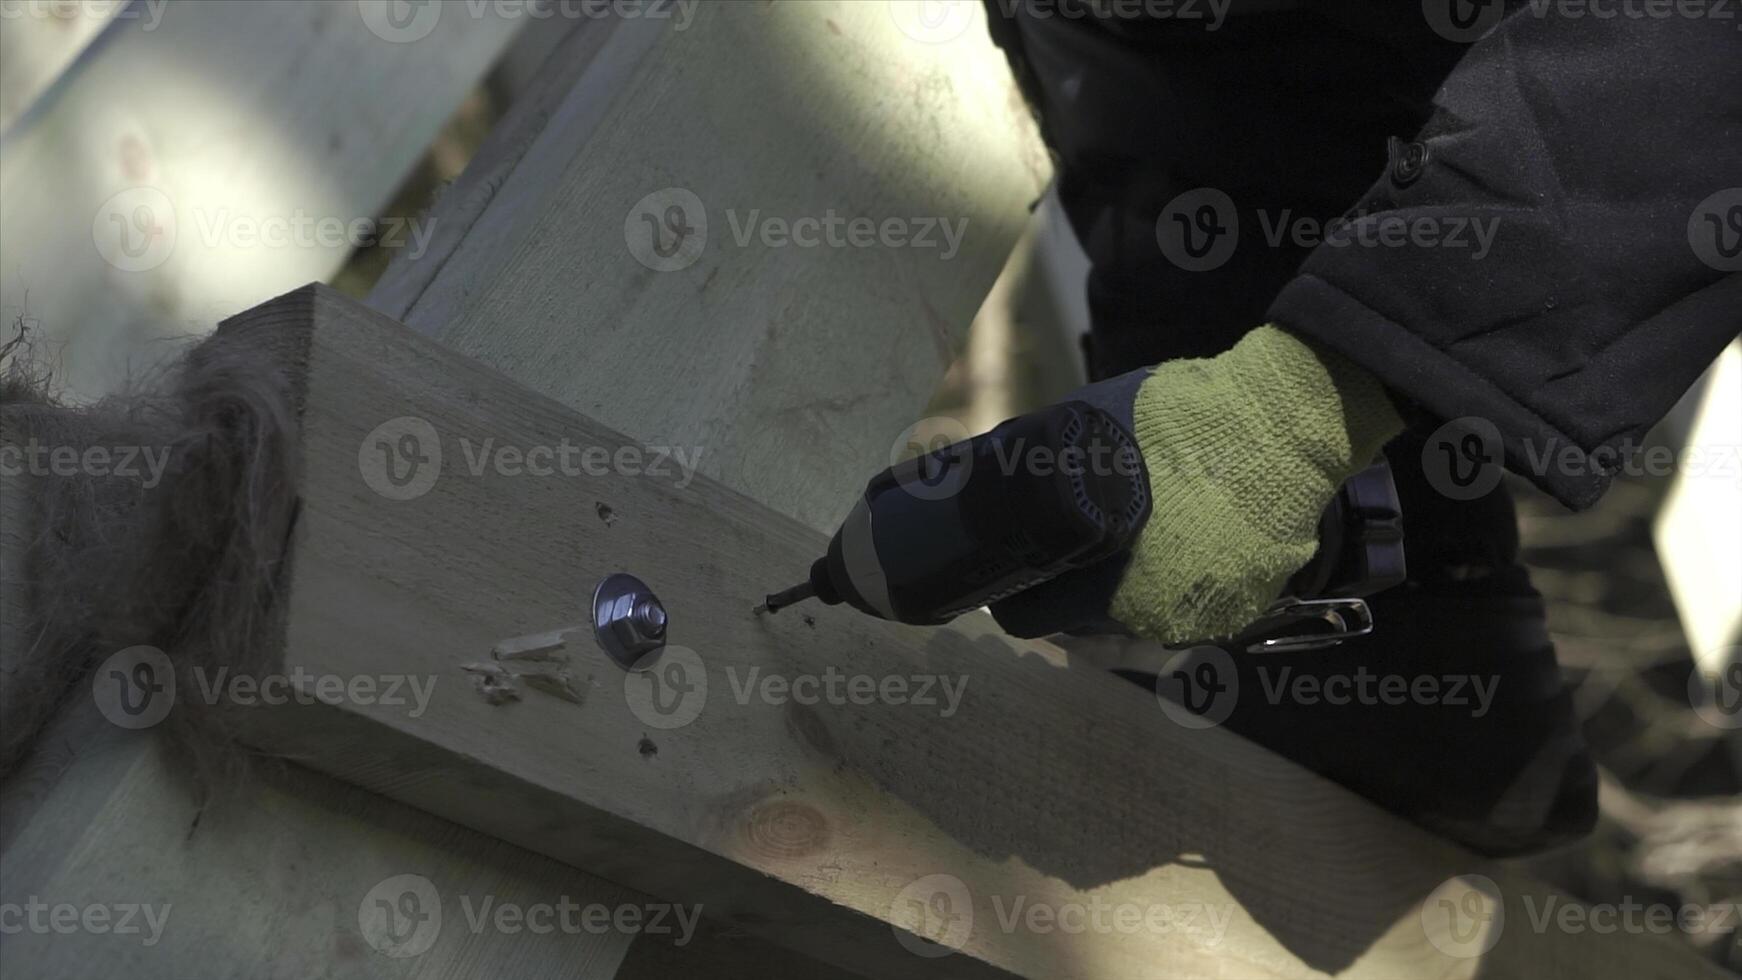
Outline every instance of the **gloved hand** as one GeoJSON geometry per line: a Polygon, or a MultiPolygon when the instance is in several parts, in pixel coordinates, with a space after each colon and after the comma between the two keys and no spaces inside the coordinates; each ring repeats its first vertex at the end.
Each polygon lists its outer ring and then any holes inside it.
{"type": "Polygon", "coordinates": [[[1313,348],[1276,326],[1262,326],[1215,359],[1174,361],[1090,386],[1073,394],[1128,423],[1147,465],[1152,497],[1152,513],[1131,550],[992,604],[992,612],[1006,631],[1022,637],[1082,629],[1120,629],[1169,644],[1235,635],[1260,618],[1296,571],[1309,562],[1317,549],[1319,518],[1343,482],[1370,464],[1403,424],[1379,381],[1338,354],[1313,348]]]}

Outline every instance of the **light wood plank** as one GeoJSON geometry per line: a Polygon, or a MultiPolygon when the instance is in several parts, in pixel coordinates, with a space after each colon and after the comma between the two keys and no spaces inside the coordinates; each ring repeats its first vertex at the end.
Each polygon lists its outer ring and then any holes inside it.
{"type": "MultiPolygon", "coordinates": [[[[85,58],[0,145],[0,311],[7,324],[23,314],[40,324],[42,337],[57,348],[62,381],[75,396],[106,394],[171,350],[162,339],[206,332],[222,318],[302,283],[331,276],[352,250],[338,226],[373,218],[452,111],[527,21],[527,17],[459,16],[470,8],[448,4],[427,36],[399,44],[382,26],[386,2],[304,3],[285,0],[205,0],[162,6],[156,19],[122,17],[94,56],[85,58]]],[[[410,229],[399,230],[407,248],[418,247],[410,229]]]]}
{"type": "MultiPolygon", "coordinates": [[[[508,903],[528,907],[570,899],[574,904],[647,907],[649,898],[319,774],[295,768],[220,789],[221,804],[203,813],[193,802],[180,768],[148,731],[124,731],[100,717],[92,694],[102,675],[50,668],[44,661],[69,657],[81,663],[114,651],[50,646],[37,640],[37,576],[30,558],[40,527],[37,495],[55,478],[8,462],[0,472],[0,721],[9,736],[35,732],[30,754],[0,782],[0,904],[16,904],[24,916],[31,900],[77,908],[145,902],[167,913],[160,939],[147,944],[150,935],[32,929],[9,911],[0,914],[9,931],[0,942],[0,975],[85,980],[280,978],[287,980],[444,977],[487,963],[539,980],[612,977],[636,935],[615,931],[543,934],[476,925],[467,915],[508,903]],[[361,930],[360,907],[380,882],[403,874],[418,874],[440,898],[445,922],[427,949],[394,946],[390,957],[361,930]],[[79,677],[67,695],[40,679],[79,677]]],[[[26,422],[21,405],[8,404],[0,417],[5,446],[85,447],[96,431],[76,410],[35,411],[26,422]]]]}
{"type": "Polygon", "coordinates": [[[960,9],[976,18],[945,43],[927,43],[902,32],[914,5],[813,0],[801,3],[703,3],[688,26],[643,20],[582,28],[559,57],[573,75],[555,75],[541,103],[556,106],[498,132],[476,166],[434,210],[439,239],[424,256],[392,267],[370,299],[374,307],[647,444],[702,451],[702,472],[812,526],[833,528],[875,461],[887,462],[892,442],[922,410],[1022,229],[1050,171],[1027,114],[972,5],[960,9]],[[835,236],[845,247],[770,244],[761,234],[764,220],[828,219],[905,222],[937,247],[853,247],[844,225],[835,236]],[[649,226],[679,219],[702,249],[649,267],[649,226]],[[934,221],[966,231],[953,251],[934,221]]]}
{"type": "Polygon", "coordinates": [[[88,695],[75,700],[46,738],[35,764],[0,787],[0,822],[5,834],[0,902],[96,907],[151,906],[158,926],[131,933],[23,928],[0,942],[0,974],[48,980],[138,980],[144,978],[299,980],[386,980],[491,975],[557,980],[605,980],[614,976],[636,936],[629,932],[587,931],[578,916],[569,920],[578,931],[536,932],[497,916],[501,907],[640,905],[635,893],[321,775],[293,769],[233,788],[221,805],[201,811],[184,791],[177,764],[149,732],[124,731],[101,719],[88,695]],[[403,946],[361,928],[360,917],[379,897],[400,901],[407,890],[419,897],[403,910],[435,915],[420,934],[404,919],[403,946]]]}

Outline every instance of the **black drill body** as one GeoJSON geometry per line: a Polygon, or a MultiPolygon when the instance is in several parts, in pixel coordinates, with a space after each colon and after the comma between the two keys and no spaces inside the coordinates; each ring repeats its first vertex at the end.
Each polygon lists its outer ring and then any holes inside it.
{"type": "Polygon", "coordinates": [[[1130,433],[1108,413],[1078,400],[1012,419],[973,439],[933,449],[875,475],[824,555],[813,564],[808,583],[768,598],[769,612],[813,595],[829,605],[845,602],[873,616],[918,625],[935,625],[1121,551],[1133,543],[1150,513],[1149,482],[1143,459],[1130,433]]]}

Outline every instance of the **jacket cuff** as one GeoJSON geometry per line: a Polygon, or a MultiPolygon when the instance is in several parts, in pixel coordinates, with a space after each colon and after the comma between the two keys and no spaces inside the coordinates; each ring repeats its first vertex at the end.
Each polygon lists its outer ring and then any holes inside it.
{"type": "MultiPolygon", "coordinates": [[[[1269,317],[1291,331],[1364,367],[1382,382],[1420,407],[1436,425],[1451,420],[1481,420],[1496,430],[1504,464],[1573,510],[1586,509],[1600,499],[1613,478],[1613,469],[1605,469],[1584,445],[1458,360],[1324,279],[1303,272],[1287,284],[1270,307],[1269,317]],[[1554,465],[1569,446],[1580,454],[1582,466],[1554,465]]],[[[1423,465],[1419,460],[1399,460],[1397,465],[1423,465]]]]}

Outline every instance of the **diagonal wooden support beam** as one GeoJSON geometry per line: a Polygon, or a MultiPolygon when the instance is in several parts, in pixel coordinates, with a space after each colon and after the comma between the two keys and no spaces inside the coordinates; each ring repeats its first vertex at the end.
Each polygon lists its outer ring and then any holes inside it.
{"type": "Polygon", "coordinates": [[[832,608],[758,619],[748,611],[766,585],[791,578],[821,550],[824,537],[703,477],[643,472],[660,447],[636,447],[600,425],[321,287],[309,287],[225,322],[211,342],[279,359],[300,413],[301,508],[269,660],[307,693],[334,689],[322,678],[416,679],[428,702],[393,704],[371,696],[239,711],[260,744],[364,786],[654,895],[702,905],[712,916],[868,976],[1189,977],[1455,977],[1627,976],[1650,980],[1721,975],[1663,937],[1536,930],[1528,913],[1549,901],[1546,887],[1469,855],[1218,729],[1184,729],[1132,685],[1070,663],[1056,648],[1007,640],[973,616],[954,628],[920,631],[832,608]],[[658,671],[629,677],[576,632],[563,651],[576,699],[528,687],[518,703],[490,704],[467,674],[503,639],[584,623],[592,584],[623,569],[650,582],[670,612],[672,648],[658,671]],[[567,447],[577,472],[537,475],[526,465],[561,466],[535,449],[567,447]],[[1452,878],[1480,874],[1498,898],[1452,878]],[[613,462],[595,474],[585,469],[602,452],[613,462]],[[916,932],[950,948],[917,945],[916,932]],[[1447,909],[1479,913],[1455,923],[1447,909]]]}
{"type": "Polygon", "coordinates": [[[809,526],[833,530],[864,480],[859,470],[922,412],[1048,181],[1049,163],[1004,61],[969,3],[948,9],[954,39],[936,44],[916,24],[934,12],[925,5],[811,0],[800,3],[701,3],[683,31],[647,19],[583,24],[549,58],[532,88],[430,214],[434,237],[423,255],[402,254],[370,295],[370,306],[644,443],[706,442],[702,472],[809,526]],[[665,260],[652,250],[655,227],[662,247],[682,247],[665,260]],[[805,466],[790,464],[793,445],[806,446],[805,466]]]}

